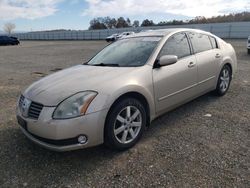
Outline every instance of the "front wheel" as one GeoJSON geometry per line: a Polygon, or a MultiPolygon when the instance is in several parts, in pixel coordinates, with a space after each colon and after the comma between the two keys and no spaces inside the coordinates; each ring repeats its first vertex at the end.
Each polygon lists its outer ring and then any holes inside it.
{"type": "Polygon", "coordinates": [[[127,98],[120,101],[113,106],[110,111],[105,124],[104,141],[105,145],[113,149],[120,150],[124,150],[130,148],[136,144],[141,137],[146,125],[146,111],[144,107],[141,102],[136,99],[132,98],[127,98]]]}
{"type": "Polygon", "coordinates": [[[215,92],[218,96],[222,96],[225,95],[229,88],[231,81],[232,77],[232,73],[231,69],[229,65],[224,65],[222,69],[221,70],[217,83],[217,86],[215,92]]]}
{"type": "Polygon", "coordinates": [[[250,54],[250,49],[248,49],[248,54],[250,54]]]}

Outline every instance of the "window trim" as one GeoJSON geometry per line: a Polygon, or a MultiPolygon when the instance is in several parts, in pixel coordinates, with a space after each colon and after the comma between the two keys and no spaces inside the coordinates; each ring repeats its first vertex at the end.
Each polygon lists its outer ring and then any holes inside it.
{"type": "Polygon", "coordinates": [[[212,49],[219,49],[218,43],[216,38],[212,36],[208,35],[209,37],[210,42],[212,47],[212,49]],[[214,39],[216,44],[216,47],[214,48],[212,43],[212,39],[214,39]]]}

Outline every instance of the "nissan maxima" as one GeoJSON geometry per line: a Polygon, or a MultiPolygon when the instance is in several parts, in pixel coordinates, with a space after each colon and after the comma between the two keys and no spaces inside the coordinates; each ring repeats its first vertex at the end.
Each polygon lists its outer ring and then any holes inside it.
{"type": "Polygon", "coordinates": [[[141,137],[146,127],[150,125],[150,122],[159,116],[185,103],[211,91],[220,96],[227,93],[232,79],[237,69],[237,61],[235,52],[232,46],[216,36],[205,31],[189,29],[165,29],[139,33],[121,39],[107,46],[87,62],[52,74],[34,83],[21,93],[17,106],[17,119],[23,133],[31,140],[39,145],[52,150],[65,151],[89,147],[104,144],[115,150],[125,150],[135,145],[141,137]]]}

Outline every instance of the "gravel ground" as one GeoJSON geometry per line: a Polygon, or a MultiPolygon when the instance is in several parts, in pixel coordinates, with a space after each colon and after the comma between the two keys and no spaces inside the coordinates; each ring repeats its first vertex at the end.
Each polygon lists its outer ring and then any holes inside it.
{"type": "Polygon", "coordinates": [[[250,73],[250,56],[246,54],[245,40],[230,40],[238,54],[238,74],[234,79],[228,94],[220,98],[207,94],[187,104],[156,119],[148,129],[139,143],[130,150],[122,152],[111,151],[102,146],[88,149],[62,153],[57,153],[43,149],[27,140],[18,127],[15,117],[15,104],[20,91],[37,79],[53,72],[85,61],[107,44],[102,41],[82,41],[24,42],[19,46],[0,46],[0,161],[0,187],[138,187],[250,187],[250,73]],[[211,113],[211,118],[205,115],[211,113]]]}

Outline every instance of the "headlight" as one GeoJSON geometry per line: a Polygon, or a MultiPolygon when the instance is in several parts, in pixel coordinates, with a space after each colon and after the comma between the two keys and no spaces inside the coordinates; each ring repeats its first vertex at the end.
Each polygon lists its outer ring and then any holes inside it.
{"type": "Polygon", "coordinates": [[[66,99],[59,104],[55,110],[53,114],[53,118],[56,119],[65,119],[77,117],[85,114],[88,108],[88,107],[97,94],[97,92],[91,91],[87,91],[83,92],[80,92],[66,99]]]}

